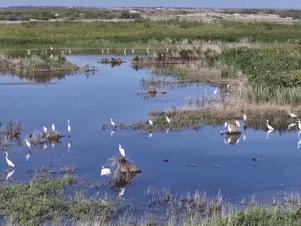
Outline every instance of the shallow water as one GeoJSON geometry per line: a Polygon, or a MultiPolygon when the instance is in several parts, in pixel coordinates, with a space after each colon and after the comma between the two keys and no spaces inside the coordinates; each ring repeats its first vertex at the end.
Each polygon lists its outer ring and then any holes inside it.
{"type": "MultiPolygon", "coordinates": [[[[142,120],[146,120],[150,111],[170,109],[174,106],[181,107],[185,105],[189,99],[201,98],[205,95],[211,95],[215,88],[208,85],[203,85],[175,88],[163,87],[168,93],[154,98],[144,98],[137,93],[141,92],[139,83],[143,78],[147,79],[152,76],[149,70],[135,70],[130,67],[130,58],[125,58],[127,63],[117,67],[97,64],[98,56],[69,56],[71,61],[79,65],[94,65],[98,70],[92,75],[75,74],[60,80],[54,80],[46,84],[35,84],[10,76],[0,76],[0,121],[4,124],[11,120],[20,121],[24,127],[22,135],[22,141],[30,133],[35,130],[41,130],[43,125],[49,126],[54,122],[58,130],[67,135],[67,119],[70,119],[72,128],[71,147],[69,151],[67,147],[68,137],[63,138],[62,143],[53,148],[49,147],[45,150],[38,148],[33,148],[30,158],[26,161],[27,150],[25,146],[15,145],[9,151],[9,158],[13,160],[16,165],[15,173],[7,181],[29,181],[32,175],[30,171],[44,167],[52,169],[57,169],[67,166],[75,167],[77,175],[84,180],[106,183],[108,179],[100,176],[101,166],[105,165],[108,159],[119,154],[118,149],[119,142],[125,147],[127,156],[137,164],[142,170],[142,174],[136,177],[133,183],[127,186],[123,197],[134,200],[140,200],[145,198],[145,194],[148,188],[169,188],[173,194],[182,194],[199,190],[213,196],[220,191],[226,199],[235,202],[254,194],[262,200],[269,199],[270,195],[285,191],[300,191],[301,150],[297,148],[297,133],[271,133],[267,140],[265,131],[256,131],[249,128],[246,132],[246,140],[240,138],[240,142],[234,145],[224,144],[224,137],[220,136],[220,127],[205,126],[199,131],[191,130],[154,133],[150,139],[149,134],[139,131],[123,131],[117,130],[111,138],[111,130],[103,130],[102,125],[109,122],[110,118],[117,122],[130,123],[142,120]]],[[[0,172],[5,177],[8,172],[4,154],[0,154],[0,172]]],[[[118,189],[112,190],[104,185],[101,192],[111,192],[114,196],[118,196],[118,189]]]]}

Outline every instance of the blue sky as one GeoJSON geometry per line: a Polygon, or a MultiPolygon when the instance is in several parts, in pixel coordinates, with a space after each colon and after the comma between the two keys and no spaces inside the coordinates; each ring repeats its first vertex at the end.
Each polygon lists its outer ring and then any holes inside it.
{"type": "Polygon", "coordinates": [[[165,7],[169,6],[174,7],[210,7],[233,8],[296,8],[301,9],[301,0],[173,0],[175,1],[167,0],[106,0],[66,0],[50,0],[46,1],[30,0],[0,0],[0,7],[17,6],[29,6],[27,5],[36,6],[83,6],[90,7],[88,6],[107,7],[127,6],[129,7],[133,6],[142,7],[142,6],[149,7],[156,7],[161,6],[165,7]]]}

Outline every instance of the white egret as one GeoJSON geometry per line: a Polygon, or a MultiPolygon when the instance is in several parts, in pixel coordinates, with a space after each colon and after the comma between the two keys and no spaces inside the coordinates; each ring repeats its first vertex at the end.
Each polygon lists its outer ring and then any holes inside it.
{"type": "Polygon", "coordinates": [[[125,47],[124,52],[125,57],[126,55],[126,51],[127,51],[125,47]]]}
{"type": "Polygon", "coordinates": [[[288,130],[289,130],[293,127],[297,125],[295,122],[292,122],[292,123],[288,125],[288,130]]]}
{"type": "Polygon", "coordinates": [[[288,115],[289,114],[291,118],[296,118],[298,116],[295,114],[290,112],[290,109],[289,111],[288,115]]]}
{"type": "Polygon", "coordinates": [[[28,149],[31,149],[31,144],[28,139],[25,139],[25,143],[28,149]]]}
{"type": "Polygon", "coordinates": [[[153,126],[153,122],[150,118],[148,121],[150,126],[153,126]]]}
{"type": "Polygon", "coordinates": [[[230,87],[230,83],[228,84],[227,84],[226,88],[229,88],[230,87]]]}
{"type": "Polygon", "coordinates": [[[68,52],[70,53],[68,54],[72,54],[72,52],[70,48],[68,52]]]}
{"type": "Polygon", "coordinates": [[[118,196],[121,197],[124,195],[125,189],[126,188],[120,188],[120,192],[119,192],[118,196]]]}
{"type": "Polygon", "coordinates": [[[146,49],[147,55],[149,55],[150,54],[149,49],[149,45],[146,49]]]}
{"type": "Polygon", "coordinates": [[[121,155],[121,156],[125,157],[125,150],[121,145],[120,143],[119,145],[119,151],[121,155]]]}
{"type": "Polygon", "coordinates": [[[266,124],[268,129],[269,130],[273,131],[275,129],[270,125],[269,124],[269,120],[266,120],[266,124]]]}
{"type": "Polygon", "coordinates": [[[109,168],[102,167],[101,172],[101,176],[109,176],[111,173],[111,169],[109,168]]]}
{"type": "Polygon", "coordinates": [[[246,114],[243,114],[243,121],[246,122],[247,120],[247,118],[246,114]]]}
{"type": "Polygon", "coordinates": [[[51,54],[50,56],[51,60],[53,58],[53,54],[51,54]]]}
{"type": "Polygon", "coordinates": [[[30,55],[31,51],[29,50],[27,50],[27,55],[30,55]]]}
{"type": "Polygon", "coordinates": [[[133,55],[135,51],[133,47],[131,53],[132,51],[132,53],[133,55]]]}
{"type": "Polygon", "coordinates": [[[68,123],[67,128],[68,131],[70,137],[71,134],[71,131],[70,120],[67,120],[67,125],[68,123]]]}
{"type": "Polygon", "coordinates": [[[116,125],[112,118],[109,120],[112,122],[110,122],[113,127],[114,127],[115,129],[116,125]]]}
{"type": "Polygon", "coordinates": [[[169,123],[170,125],[171,121],[170,118],[166,115],[165,114],[165,118],[168,124],[169,123]]]}
{"type": "Polygon", "coordinates": [[[56,130],[55,125],[56,124],[52,124],[51,126],[53,132],[54,131],[56,130]]]}
{"type": "Polygon", "coordinates": [[[43,130],[44,134],[47,134],[48,130],[46,126],[43,126],[43,130]]]}
{"type": "Polygon", "coordinates": [[[53,50],[53,48],[54,47],[50,46],[50,50],[53,50]]]}
{"type": "Polygon", "coordinates": [[[106,49],[107,53],[108,55],[109,53],[109,48],[106,49]]]}
{"type": "Polygon", "coordinates": [[[218,91],[218,88],[216,87],[213,94],[214,94],[214,98],[215,97],[218,91]]]}
{"type": "Polygon", "coordinates": [[[8,154],[9,153],[5,152],[6,156],[6,161],[9,167],[14,168],[15,168],[15,166],[13,162],[9,159],[8,158],[8,154]]]}
{"type": "Polygon", "coordinates": [[[6,181],[14,174],[15,170],[10,171],[8,172],[6,177],[6,181]]]}

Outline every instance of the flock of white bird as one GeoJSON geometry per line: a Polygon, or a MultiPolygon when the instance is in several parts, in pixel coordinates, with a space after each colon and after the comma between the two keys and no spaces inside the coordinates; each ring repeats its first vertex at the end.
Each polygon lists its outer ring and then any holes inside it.
{"type": "MultiPolygon", "coordinates": [[[[14,174],[15,170],[15,165],[13,161],[8,157],[8,152],[5,152],[6,158],[6,162],[9,168],[9,171],[7,175],[6,180],[7,180],[14,174]]],[[[29,139],[25,139],[25,144],[28,149],[28,152],[25,157],[26,161],[30,158],[31,154],[32,143],[31,143],[29,139]]],[[[67,120],[67,130],[70,138],[71,134],[71,129],[70,120],[67,120]]],[[[46,134],[47,134],[48,130],[49,129],[45,126],[43,126],[43,133],[46,134]]],[[[56,129],[54,122],[51,126],[51,129],[53,132],[57,130],[56,129]]],[[[68,151],[70,151],[71,145],[71,141],[69,140],[67,145],[68,147],[68,151]]],[[[47,144],[44,144],[44,147],[42,148],[46,149],[47,148],[47,144]]],[[[54,143],[51,144],[54,146],[54,143]]]]}

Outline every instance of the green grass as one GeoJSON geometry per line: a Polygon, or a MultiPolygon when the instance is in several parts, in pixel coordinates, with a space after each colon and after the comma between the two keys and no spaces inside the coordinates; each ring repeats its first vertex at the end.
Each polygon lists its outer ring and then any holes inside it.
{"type": "Polygon", "coordinates": [[[225,22],[210,24],[205,24],[197,22],[189,22],[173,20],[171,21],[157,21],[137,20],[134,22],[95,22],[91,23],[73,22],[48,22],[41,23],[37,22],[22,24],[0,24],[0,49],[7,49],[48,48],[52,46],[55,48],[76,48],[89,49],[107,47],[121,48],[126,47],[130,48],[135,47],[139,47],[146,48],[147,44],[156,41],[160,42],[164,40],[169,40],[170,44],[186,39],[189,41],[198,40],[211,41],[216,40],[226,42],[238,42],[242,39],[246,38],[252,42],[282,42],[299,43],[301,40],[301,25],[282,25],[274,24],[252,23],[248,24],[242,23],[225,22]]]}
{"type": "Polygon", "coordinates": [[[54,180],[41,180],[33,182],[29,184],[1,185],[0,188],[0,196],[1,200],[0,207],[0,216],[15,224],[24,225],[38,225],[47,221],[55,221],[59,219],[90,220],[93,218],[100,218],[104,220],[111,216],[113,212],[113,207],[108,202],[101,200],[95,200],[80,196],[70,199],[64,197],[63,193],[65,189],[73,185],[76,181],[72,178],[68,178],[61,180],[56,179],[54,180]]]}

